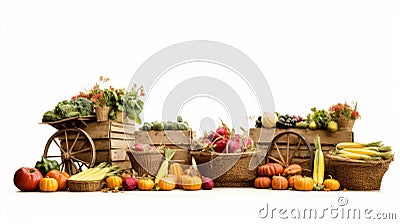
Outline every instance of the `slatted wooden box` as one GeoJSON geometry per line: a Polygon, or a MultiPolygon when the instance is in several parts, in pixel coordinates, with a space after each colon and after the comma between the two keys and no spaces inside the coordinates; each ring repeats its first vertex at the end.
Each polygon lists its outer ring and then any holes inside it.
{"type": "Polygon", "coordinates": [[[150,130],[152,131],[135,131],[134,138],[136,143],[145,144],[150,144],[155,146],[159,146],[164,145],[171,149],[175,151],[175,154],[172,161],[180,163],[180,164],[189,165],[191,164],[190,148],[192,141],[195,136],[195,132],[191,130],[174,130],[156,131],[150,130]]]}
{"type": "MultiPolygon", "coordinates": [[[[125,151],[129,149],[128,145],[134,142],[134,124],[125,124],[118,122],[109,120],[102,122],[88,122],[86,127],[82,128],[92,139],[94,143],[96,151],[96,164],[102,162],[107,162],[112,165],[118,165],[122,169],[130,169],[131,165],[128,157],[125,151]]],[[[79,157],[84,160],[88,160],[84,154],[79,157]]]]}
{"type": "MultiPolygon", "coordinates": [[[[258,148],[262,149],[267,150],[270,145],[272,138],[283,132],[291,131],[299,134],[303,136],[310,144],[315,154],[314,138],[318,135],[320,136],[321,145],[325,158],[325,174],[335,176],[334,169],[329,160],[327,156],[328,152],[335,150],[336,143],[345,142],[354,142],[354,133],[351,131],[343,131],[331,132],[327,130],[322,130],[300,129],[298,128],[280,129],[253,128],[249,130],[249,135],[256,144],[258,148]]],[[[310,154],[306,146],[301,146],[300,150],[293,159],[292,163],[300,163],[309,158],[310,154]]],[[[285,139],[279,140],[278,143],[279,147],[283,146],[284,149],[287,142],[285,139]]],[[[289,142],[295,143],[298,139],[290,139],[289,142]]],[[[278,158],[279,155],[276,154],[272,154],[273,157],[278,158]]],[[[305,167],[309,169],[308,163],[304,163],[305,167]]],[[[270,151],[274,153],[276,151],[270,151]]]]}

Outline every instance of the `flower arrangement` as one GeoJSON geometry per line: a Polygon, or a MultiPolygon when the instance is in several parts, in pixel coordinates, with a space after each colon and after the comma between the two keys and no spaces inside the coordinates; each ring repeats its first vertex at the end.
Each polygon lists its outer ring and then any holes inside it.
{"type": "Polygon", "coordinates": [[[331,106],[328,111],[329,111],[329,116],[335,120],[343,119],[347,119],[354,120],[362,118],[357,110],[357,102],[352,104],[354,105],[353,107],[346,103],[346,102],[344,103],[339,103],[331,106]]]}
{"type": "Polygon", "coordinates": [[[106,86],[110,78],[100,76],[99,81],[95,83],[91,89],[84,91],[82,91],[78,94],[72,97],[72,99],[80,98],[84,98],[88,99],[93,103],[95,107],[110,107],[110,111],[108,115],[110,119],[115,120],[117,111],[125,112],[128,117],[141,125],[141,120],[139,116],[143,109],[144,103],[141,98],[145,95],[143,86],[138,87],[135,83],[134,86],[130,91],[127,91],[123,88],[119,88],[117,89],[111,86],[106,86]]]}

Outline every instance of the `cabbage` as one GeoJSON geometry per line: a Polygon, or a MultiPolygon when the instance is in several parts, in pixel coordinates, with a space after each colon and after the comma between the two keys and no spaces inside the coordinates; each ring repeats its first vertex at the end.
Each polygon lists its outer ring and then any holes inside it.
{"type": "Polygon", "coordinates": [[[266,128],[271,128],[275,126],[278,119],[278,118],[275,112],[264,112],[262,116],[262,121],[261,119],[262,125],[266,128]]]}

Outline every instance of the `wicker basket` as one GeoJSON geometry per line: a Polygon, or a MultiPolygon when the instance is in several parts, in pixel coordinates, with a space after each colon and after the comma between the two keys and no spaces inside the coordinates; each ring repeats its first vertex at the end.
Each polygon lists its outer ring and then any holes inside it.
{"type": "Polygon", "coordinates": [[[67,180],[68,188],[69,186],[69,191],[78,192],[90,192],[97,191],[101,190],[105,183],[104,181],[89,181],[71,180],[67,180]]]}
{"type": "Polygon", "coordinates": [[[163,154],[156,150],[145,151],[143,152],[138,152],[130,150],[127,151],[127,152],[132,168],[137,172],[138,176],[148,175],[155,176],[157,173],[162,162],[164,158],[163,154]]]}
{"type": "Polygon", "coordinates": [[[345,158],[340,157],[328,154],[327,156],[329,159],[332,166],[334,167],[336,175],[336,179],[340,182],[342,188],[349,190],[380,190],[381,182],[383,177],[385,173],[388,169],[391,162],[394,158],[394,156],[387,160],[373,161],[368,161],[356,160],[345,158]]]}
{"type": "Polygon", "coordinates": [[[214,181],[215,187],[252,187],[255,179],[257,175],[257,163],[263,164],[265,161],[261,153],[257,151],[253,152],[237,153],[222,153],[210,152],[190,151],[191,155],[196,161],[198,168],[202,175],[212,178],[214,181]],[[255,167],[254,169],[250,169],[249,167],[255,167]]]}

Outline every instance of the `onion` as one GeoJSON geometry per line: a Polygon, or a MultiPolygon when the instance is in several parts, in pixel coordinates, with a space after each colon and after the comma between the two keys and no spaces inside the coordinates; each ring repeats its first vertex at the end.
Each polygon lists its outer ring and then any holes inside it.
{"type": "Polygon", "coordinates": [[[210,190],[214,187],[214,183],[212,179],[208,177],[202,177],[202,189],[206,190],[210,190]]]}
{"type": "Polygon", "coordinates": [[[138,183],[137,182],[136,178],[132,177],[127,177],[123,179],[122,186],[126,191],[130,191],[136,189],[138,183]]]}

